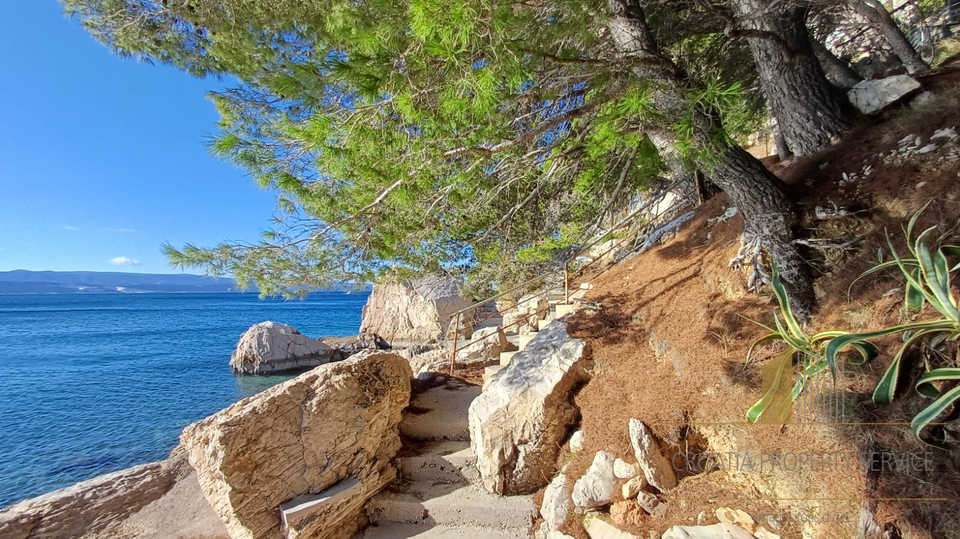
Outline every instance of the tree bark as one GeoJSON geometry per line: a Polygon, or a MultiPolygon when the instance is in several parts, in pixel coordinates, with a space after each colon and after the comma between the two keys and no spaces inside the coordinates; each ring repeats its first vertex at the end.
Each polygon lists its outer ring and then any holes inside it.
{"type": "Polygon", "coordinates": [[[739,27],[733,34],[746,37],[757,66],[768,103],[791,152],[799,156],[812,154],[827,146],[851,125],[854,113],[844,98],[836,92],[827,79],[814,53],[806,24],[807,10],[788,0],[772,3],[767,0],[728,0],[737,16],[739,27]]]}
{"type": "Polygon", "coordinates": [[[846,4],[857,14],[861,16],[882,35],[889,45],[894,54],[901,60],[908,73],[915,74],[930,68],[906,37],[890,13],[881,2],[874,0],[845,0],[846,4]]]}
{"type": "Polygon", "coordinates": [[[813,51],[819,62],[828,80],[835,86],[842,89],[848,89],[863,81],[863,77],[861,76],[845,62],[838,57],[828,48],[823,43],[811,37],[811,43],[813,51]]]}
{"type": "Polygon", "coordinates": [[[661,158],[670,170],[678,192],[682,194],[683,198],[695,205],[701,204],[706,193],[705,181],[700,178],[701,174],[696,169],[689,166],[674,152],[675,140],[667,135],[660,133],[649,133],[648,136],[653,144],[657,149],[661,158]]]}
{"type": "MultiPolygon", "coordinates": [[[[795,212],[783,189],[781,181],[766,169],[763,164],[739,146],[726,140],[721,120],[715,111],[698,108],[693,111],[693,143],[715,158],[709,171],[712,182],[726,192],[745,220],[745,235],[757,237],[778,266],[793,306],[804,319],[808,314],[814,298],[812,286],[806,264],[793,247],[795,212]]],[[[638,0],[607,0],[611,17],[608,24],[613,43],[620,54],[637,61],[633,71],[635,75],[652,83],[656,108],[670,118],[679,119],[690,115],[690,105],[686,95],[692,84],[684,71],[661,53],[646,23],[645,14],[638,0]]]]}

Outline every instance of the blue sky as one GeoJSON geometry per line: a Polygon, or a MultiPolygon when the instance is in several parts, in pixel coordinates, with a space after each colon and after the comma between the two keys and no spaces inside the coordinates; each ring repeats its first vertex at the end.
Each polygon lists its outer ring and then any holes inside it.
{"type": "Polygon", "coordinates": [[[105,47],[91,38],[77,21],[65,17],[57,0],[18,0],[0,4],[0,65],[5,73],[0,82],[0,269],[124,271],[174,273],[159,250],[160,243],[212,245],[225,240],[256,240],[274,210],[275,196],[257,188],[243,172],[210,156],[203,142],[216,132],[217,112],[204,95],[219,86],[218,80],[198,80],[173,69],[116,57],[105,47]]]}

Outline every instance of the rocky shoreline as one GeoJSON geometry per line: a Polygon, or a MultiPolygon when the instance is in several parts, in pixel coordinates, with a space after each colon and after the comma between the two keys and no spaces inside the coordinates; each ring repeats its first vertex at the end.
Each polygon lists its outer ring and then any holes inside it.
{"type": "MultiPolygon", "coordinates": [[[[161,522],[131,522],[131,517],[160,504],[158,521],[170,522],[171,512],[191,514],[190,522],[200,522],[198,536],[262,537],[260,532],[250,532],[249,515],[234,512],[236,493],[230,487],[229,501],[220,504],[208,502],[221,494],[210,479],[224,480],[224,471],[216,464],[207,463],[206,456],[242,460],[242,455],[225,456],[226,447],[256,452],[247,440],[224,443],[216,450],[211,444],[225,434],[217,429],[245,414],[244,407],[253,407],[264,417],[238,422],[256,429],[258,439],[279,443],[251,457],[265,476],[287,484],[282,471],[312,468],[302,462],[295,467],[291,461],[324,454],[317,444],[303,445],[309,425],[303,409],[312,402],[340,406],[344,409],[317,410],[316,420],[349,415],[352,410],[370,410],[370,425],[389,415],[393,420],[368,432],[370,439],[357,439],[358,448],[368,452],[378,444],[383,446],[380,457],[360,458],[356,452],[344,452],[343,434],[351,427],[331,420],[318,439],[338,439],[336,451],[326,451],[331,455],[348,456],[344,471],[325,461],[323,478],[312,481],[311,485],[322,484],[339,475],[357,476],[362,466],[380,463],[359,475],[365,478],[349,488],[373,495],[397,476],[388,463],[399,448],[396,427],[400,411],[408,405],[412,363],[421,372],[450,360],[441,343],[449,327],[449,314],[471,304],[458,296],[456,281],[434,277],[408,282],[392,282],[376,286],[364,311],[361,335],[312,339],[289,325],[268,321],[256,324],[242,335],[230,359],[230,367],[239,375],[273,374],[314,369],[184,429],[179,444],[167,459],[105,474],[44,495],[29,499],[0,510],[0,539],[134,537],[177,537],[161,522]],[[377,388],[378,396],[370,394],[370,382],[381,378],[387,365],[394,373],[390,387],[377,388]],[[357,380],[352,396],[326,394],[330,387],[341,388],[343,379],[357,380]],[[389,413],[370,407],[375,398],[388,398],[393,402],[389,413]],[[288,426],[293,430],[262,435],[271,425],[288,426]],[[261,455],[270,455],[274,467],[265,467],[261,455]],[[299,418],[283,419],[283,414],[298,410],[299,418]],[[177,500],[160,505],[161,500],[175,493],[177,500]],[[394,341],[390,344],[376,332],[383,332],[394,341]],[[281,444],[284,440],[299,440],[292,446],[281,444]],[[296,400],[289,405],[281,403],[286,399],[296,400]],[[289,454],[277,449],[285,446],[289,454]]],[[[291,482],[277,494],[276,506],[317,487],[304,489],[291,482]]],[[[263,499],[264,484],[246,469],[239,475],[256,482],[248,491],[263,499]]],[[[356,513],[364,508],[361,500],[339,518],[362,521],[356,513]]],[[[272,506],[263,512],[270,528],[278,526],[272,506]]],[[[321,537],[299,529],[293,536],[321,537]]],[[[189,523],[184,523],[183,537],[191,532],[189,523]]],[[[298,529],[292,520],[285,528],[298,529]]],[[[295,474],[302,483],[306,478],[299,472],[295,474]]]]}

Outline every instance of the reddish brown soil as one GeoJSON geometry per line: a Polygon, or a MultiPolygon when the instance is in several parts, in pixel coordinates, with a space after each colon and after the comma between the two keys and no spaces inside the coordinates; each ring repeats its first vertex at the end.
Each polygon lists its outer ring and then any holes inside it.
{"type": "MultiPolygon", "coordinates": [[[[590,344],[595,360],[593,378],[576,397],[587,437],[584,451],[569,458],[567,476],[579,478],[599,449],[630,457],[627,423],[631,417],[645,421],[670,451],[704,449],[703,429],[730,429],[730,434],[756,451],[839,451],[857,453],[876,447],[893,451],[932,451],[932,471],[901,474],[886,472],[865,492],[866,477],[856,468],[786,478],[783,486],[820,498],[943,498],[947,501],[879,501],[875,512],[881,524],[894,523],[907,538],[960,537],[956,501],[960,495],[960,448],[946,451],[923,445],[905,425],[746,425],[743,412],[760,397],[760,367],[782,347],[762,347],[756,363],[744,369],[746,349],[765,332],[749,320],[772,324],[773,296],[746,292],[746,276],[727,267],[738,248],[743,223],[739,215],[725,223],[710,223],[730,205],[723,194],[703,205],[672,241],[591,277],[594,286],[586,298],[602,305],[601,311],[582,311],[570,319],[570,332],[590,344]]],[[[931,203],[917,227],[937,226],[956,243],[960,213],[960,161],[941,161],[942,154],[920,156],[897,166],[885,166],[873,155],[891,150],[905,134],[920,134],[926,141],[937,128],[960,125],[960,100],[956,89],[960,75],[952,73],[923,81],[939,94],[933,108],[896,111],[864,121],[843,142],[813,157],[770,166],[792,187],[804,217],[801,236],[838,243],[862,236],[861,242],[845,250],[803,250],[815,275],[820,308],[807,328],[812,332],[833,329],[856,331],[903,323],[900,310],[902,281],[892,271],[863,279],[846,294],[855,277],[876,263],[878,248],[886,249],[884,230],[889,230],[897,248],[905,252],[900,226],[925,204],[931,203]],[[832,202],[859,212],[842,220],[817,222],[808,217],[814,207],[832,202]],[[842,172],[856,172],[873,160],[874,172],[855,186],[839,187],[842,172]]],[[[715,523],[714,509],[727,506],[753,513],[788,509],[797,504],[787,501],[776,502],[750,484],[729,481],[723,470],[685,477],[678,488],[666,496],[668,511],[663,515],[633,522],[630,531],[645,537],[652,531],[662,532],[671,525],[698,522],[715,523]]],[[[898,337],[877,340],[883,351],[881,358],[853,373],[846,388],[853,423],[904,423],[930,402],[908,391],[892,405],[878,407],[869,400],[872,389],[888,364],[898,337]]],[[[860,502],[821,502],[821,510],[859,514],[860,502]]],[[[910,388],[921,367],[906,367],[902,388],[910,388]]],[[[849,527],[826,527],[821,532],[849,537],[849,527]]],[[[777,532],[786,537],[799,537],[799,527],[789,526],[777,532]]],[[[575,518],[570,520],[567,532],[584,537],[575,518]]]]}

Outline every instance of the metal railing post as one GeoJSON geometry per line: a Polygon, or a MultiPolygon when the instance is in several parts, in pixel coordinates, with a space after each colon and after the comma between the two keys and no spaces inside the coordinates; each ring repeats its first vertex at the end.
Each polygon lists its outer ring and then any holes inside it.
{"type": "Polygon", "coordinates": [[[453,376],[455,368],[457,349],[457,344],[459,336],[460,328],[461,314],[459,311],[456,316],[455,331],[451,357],[450,375],[453,376]]]}
{"type": "Polygon", "coordinates": [[[564,267],[564,305],[569,305],[569,264],[564,267]]]}

